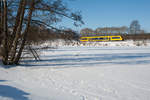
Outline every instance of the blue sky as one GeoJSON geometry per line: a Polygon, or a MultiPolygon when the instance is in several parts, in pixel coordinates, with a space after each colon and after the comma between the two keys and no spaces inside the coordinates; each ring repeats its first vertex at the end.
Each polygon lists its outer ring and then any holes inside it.
{"type": "Polygon", "coordinates": [[[64,0],[73,11],[81,11],[85,25],[82,25],[82,27],[77,27],[79,28],[74,27],[70,21],[65,19],[61,24],[65,25],[67,27],[74,28],[72,29],[79,30],[87,27],[90,28],[95,29],[98,27],[110,27],[115,26],[113,27],[125,26],[129,26],[132,20],[138,20],[141,26],[141,28],[149,32],[150,32],[150,0],[64,0]]]}

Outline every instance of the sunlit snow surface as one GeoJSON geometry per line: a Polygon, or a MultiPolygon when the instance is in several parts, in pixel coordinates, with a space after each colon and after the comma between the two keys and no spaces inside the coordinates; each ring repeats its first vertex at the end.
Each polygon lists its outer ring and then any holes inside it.
{"type": "Polygon", "coordinates": [[[150,46],[118,46],[112,47],[108,46],[104,47],[98,46],[100,47],[89,46],[91,47],[83,46],[67,47],[59,47],[56,49],[49,49],[41,51],[41,61],[27,60],[23,61],[21,66],[6,69],[2,68],[5,66],[0,67],[0,100],[150,100],[150,46]]]}

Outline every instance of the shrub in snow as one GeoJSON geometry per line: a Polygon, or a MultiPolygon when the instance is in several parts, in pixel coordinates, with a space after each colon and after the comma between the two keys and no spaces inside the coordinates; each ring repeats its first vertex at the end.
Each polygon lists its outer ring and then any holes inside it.
{"type": "Polygon", "coordinates": [[[115,46],[113,47],[118,46],[150,46],[150,41],[123,41],[109,42],[81,42],[73,40],[65,40],[60,39],[52,41],[47,41],[44,43],[40,44],[40,47],[54,47],[55,48],[63,46],[95,46],[93,47],[98,46],[115,46]]]}
{"type": "Polygon", "coordinates": [[[148,45],[147,41],[143,40],[144,41],[134,41],[134,44],[137,46],[148,46],[148,45]]]}

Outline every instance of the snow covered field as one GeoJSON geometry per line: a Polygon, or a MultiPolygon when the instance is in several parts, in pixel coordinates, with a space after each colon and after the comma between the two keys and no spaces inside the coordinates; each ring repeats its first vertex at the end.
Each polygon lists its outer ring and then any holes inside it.
{"type": "Polygon", "coordinates": [[[33,60],[27,60],[21,63],[23,64],[16,67],[5,69],[0,64],[0,100],[150,100],[150,46],[116,46],[98,47],[76,46],[74,47],[60,47],[56,49],[50,49],[41,51],[41,61],[37,62],[33,60]]]}

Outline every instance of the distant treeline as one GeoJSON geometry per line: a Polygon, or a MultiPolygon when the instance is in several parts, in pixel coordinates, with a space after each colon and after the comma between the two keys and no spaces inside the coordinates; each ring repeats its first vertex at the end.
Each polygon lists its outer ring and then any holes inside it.
{"type": "MultiPolygon", "coordinates": [[[[29,33],[27,37],[28,42],[39,43],[46,41],[59,39],[70,40],[75,40],[79,41],[81,35],[82,36],[86,36],[86,35],[88,36],[99,35],[97,36],[102,35],[120,35],[122,36],[124,40],[147,40],[149,39],[150,41],[150,33],[146,33],[134,34],[120,34],[122,33],[114,34],[109,33],[105,34],[98,34],[94,33],[88,34],[84,33],[86,34],[80,34],[75,31],[70,29],[66,29],[62,31],[63,30],[59,31],[58,29],[58,31],[51,29],[50,29],[43,27],[35,26],[31,26],[29,29],[29,33]]],[[[2,41],[1,41],[3,37],[4,36],[0,35],[0,45],[2,41]]]]}

